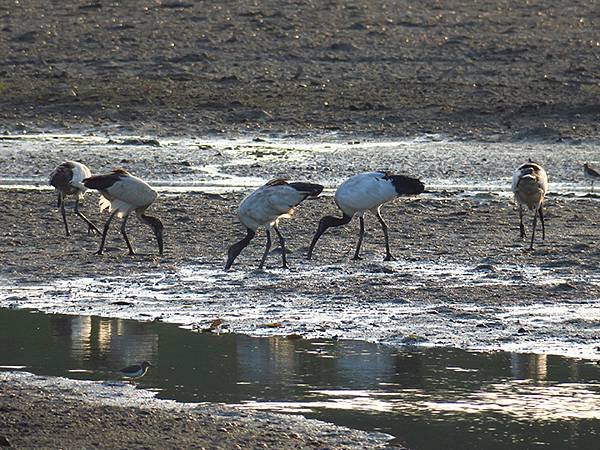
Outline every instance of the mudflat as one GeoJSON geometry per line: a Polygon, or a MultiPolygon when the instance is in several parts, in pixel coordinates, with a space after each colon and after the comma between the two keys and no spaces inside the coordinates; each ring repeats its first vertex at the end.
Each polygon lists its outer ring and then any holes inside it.
{"type": "Polygon", "coordinates": [[[475,3],[455,1],[354,1],[350,2],[240,1],[210,3],[177,0],[89,2],[63,1],[51,4],[40,0],[0,4],[1,29],[0,110],[1,127],[8,130],[91,129],[158,135],[203,135],[207,133],[309,133],[317,131],[403,135],[442,133],[463,138],[537,138],[554,139],[598,137],[599,96],[598,65],[600,12],[593,2],[527,2],[486,0],[475,3]]]}
{"type": "MultiPolygon", "coordinates": [[[[541,140],[549,143],[599,139],[599,47],[600,11],[594,2],[432,1],[355,1],[351,2],[237,1],[212,3],[174,0],[90,2],[32,0],[0,4],[0,128],[7,133],[66,132],[155,136],[258,135],[292,136],[328,132],[351,136],[395,137],[434,134],[491,142],[541,140]]],[[[402,262],[442,261],[465,264],[484,277],[507,277],[504,267],[537,266],[560,278],[559,283],[537,283],[535,270],[523,284],[512,282],[453,286],[439,277],[415,288],[416,277],[401,266],[382,265],[382,238],[375,224],[368,222],[363,262],[349,262],[355,241],[355,224],[325,235],[309,264],[303,257],[319,217],[336,211],[330,196],[306,203],[281,228],[289,238],[291,267],[296,270],[333,263],[350,267],[344,282],[326,277],[305,279],[279,277],[271,292],[283,299],[289,291],[308,295],[318,290],[324,299],[358,301],[375,309],[381,300],[426,304],[443,298],[447,306],[434,311],[447,326],[423,331],[420,336],[436,344],[453,344],[448,328],[471,343],[558,336],[574,343],[598,339],[597,331],[580,318],[570,322],[568,332],[558,323],[547,328],[529,327],[494,316],[464,314],[464,307],[509,304],[519,307],[558,300],[566,303],[599,298],[598,285],[588,281],[596,276],[600,255],[597,246],[600,219],[595,196],[574,200],[554,194],[547,201],[548,240],[531,253],[517,236],[516,213],[504,198],[493,194],[464,199],[452,192],[432,194],[384,208],[384,216],[391,225],[392,250],[402,262]]],[[[16,285],[45,283],[50,280],[121,275],[134,277],[154,270],[173,275],[183,264],[222,268],[228,244],[243,234],[234,217],[242,193],[214,194],[185,193],[162,196],[152,210],[165,221],[166,256],[159,259],[148,231],[132,222],[130,236],[141,255],[129,258],[116,228],[111,231],[106,256],[93,256],[99,242],[71,219],[75,237],[66,239],[50,193],[15,189],[1,191],[0,274],[16,285]]],[[[328,440],[293,425],[288,435],[256,423],[245,426],[204,416],[201,420],[185,413],[84,404],[50,387],[38,388],[28,380],[4,379],[0,389],[0,412],[11,420],[0,421],[0,438],[21,448],[47,447],[78,448],[95,445],[158,448],[203,446],[211,448],[343,448],[351,445],[338,435],[328,440]],[[90,424],[114,431],[100,444],[90,424]]],[[[0,160],[0,173],[44,173],[60,161],[21,158],[0,160]]],[[[257,264],[262,250],[259,239],[238,258],[234,271],[257,264]]],[[[333,178],[345,176],[349,166],[330,156],[330,166],[340,169],[333,178]]],[[[104,220],[89,203],[84,210],[97,224],[104,220]]],[[[366,170],[363,158],[354,158],[351,170],[366,170]]],[[[269,256],[269,268],[278,265],[278,253],[269,256]]],[[[136,165],[134,154],[119,163],[136,165]]],[[[364,324],[377,331],[379,318],[364,324]]],[[[261,177],[274,168],[258,167],[261,177]]],[[[140,165],[136,174],[147,176],[140,165]]],[[[258,287],[248,295],[261,295],[258,287]]]]}

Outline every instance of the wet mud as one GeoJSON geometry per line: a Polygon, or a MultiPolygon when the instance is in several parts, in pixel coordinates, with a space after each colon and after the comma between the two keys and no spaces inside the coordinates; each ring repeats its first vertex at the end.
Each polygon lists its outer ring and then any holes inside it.
{"type": "MultiPolygon", "coordinates": [[[[220,316],[231,330],[259,334],[292,334],[302,336],[350,337],[391,343],[448,345],[466,348],[499,348],[597,358],[597,330],[593,316],[600,291],[597,263],[600,257],[596,198],[564,199],[558,196],[549,198],[546,207],[546,242],[542,242],[539,229],[534,251],[528,251],[528,242],[519,238],[517,210],[507,197],[490,194],[465,198],[447,193],[446,197],[430,194],[385,205],[382,213],[390,225],[391,248],[398,261],[384,262],[383,236],[377,220],[368,216],[361,261],[352,261],[357,235],[357,222],[327,233],[320,239],[311,261],[306,260],[306,250],[322,214],[338,214],[329,195],[300,205],[292,219],[282,221],[281,230],[287,239],[291,271],[281,270],[280,250],[274,245],[264,271],[256,271],[264,246],[264,235],[260,233],[238,258],[231,271],[223,271],[228,246],[245,234],[236,217],[236,208],[244,193],[207,194],[197,193],[165,194],[152,209],[165,223],[165,256],[159,257],[150,230],[133,218],[128,226],[130,237],[139,255],[129,256],[116,224],[110,231],[105,255],[94,255],[99,239],[86,233],[85,225],[71,219],[74,236],[64,237],[62,223],[49,191],[0,191],[0,201],[12,205],[5,213],[2,254],[5,289],[2,305],[74,313],[82,312],[147,320],[168,320],[201,329],[220,316]]],[[[101,223],[104,218],[89,201],[84,211],[93,222],[101,223]]]]}
{"type": "Polygon", "coordinates": [[[296,416],[267,413],[246,413],[238,409],[220,405],[208,404],[197,405],[154,399],[152,392],[135,389],[134,385],[115,382],[79,382],[62,378],[34,376],[26,373],[0,372],[0,405],[4,418],[0,426],[0,437],[3,447],[27,449],[32,448],[155,448],[226,449],[257,448],[302,449],[332,448],[349,449],[374,448],[402,448],[386,445],[389,435],[358,431],[296,416]]]}

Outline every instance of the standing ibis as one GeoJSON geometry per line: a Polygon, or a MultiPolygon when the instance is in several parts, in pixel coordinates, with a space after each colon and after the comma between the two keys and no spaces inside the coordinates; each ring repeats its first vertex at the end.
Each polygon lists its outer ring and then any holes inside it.
{"type": "Polygon", "coordinates": [[[228,250],[228,258],[226,263],[225,270],[229,269],[238,255],[250,242],[255,237],[258,227],[264,227],[266,231],[266,246],[259,266],[262,270],[271,246],[270,228],[274,229],[278,236],[282,254],[283,267],[288,268],[286,257],[285,241],[278,228],[278,220],[284,217],[290,217],[293,212],[293,208],[309,197],[316,197],[322,192],[323,186],[316,184],[301,182],[288,183],[285,179],[275,179],[262,186],[243,199],[238,210],[240,222],[246,227],[247,233],[243,239],[230,246],[228,250]]]}
{"type": "Polygon", "coordinates": [[[513,172],[512,189],[516,201],[519,207],[520,227],[520,234],[521,238],[526,238],[525,228],[523,222],[523,205],[527,206],[529,210],[534,212],[533,219],[531,242],[529,249],[532,251],[537,222],[537,216],[539,215],[542,227],[542,239],[545,239],[545,226],[542,206],[548,189],[548,181],[546,172],[541,165],[534,162],[530,159],[528,163],[523,164],[513,172]]]}
{"type": "Polygon", "coordinates": [[[65,198],[68,196],[75,196],[75,212],[88,226],[88,233],[100,233],[97,227],[84,215],[79,210],[79,202],[82,200],[87,189],[82,183],[84,179],[91,176],[91,170],[85,165],[75,161],[65,161],[57,166],[51,173],[49,179],[49,184],[54,187],[58,194],[58,206],[61,212],[67,236],[71,235],[66,217],[65,208],[65,198]]]}
{"type": "Polygon", "coordinates": [[[328,228],[344,225],[350,222],[354,215],[358,215],[360,223],[359,236],[358,242],[353,259],[356,260],[360,259],[360,250],[364,234],[364,213],[369,210],[378,218],[384,234],[386,250],[385,261],[395,260],[390,251],[388,232],[388,227],[381,215],[380,210],[382,205],[400,196],[421,194],[424,190],[424,185],[419,179],[401,175],[395,175],[382,171],[360,173],[349,178],[338,187],[335,194],[335,201],[338,207],[342,212],[342,217],[326,216],[322,218],[310,246],[307,257],[311,259],[314,248],[319,238],[328,228]]]}
{"type": "Polygon", "coordinates": [[[591,167],[588,163],[584,163],[584,176],[585,178],[590,180],[591,182],[591,188],[590,192],[593,192],[593,187],[594,181],[600,179],[600,172],[595,168],[591,167]]]}
{"type": "Polygon", "coordinates": [[[115,215],[122,219],[121,232],[131,255],[135,254],[130,242],[126,233],[126,223],[131,212],[135,211],[139,219],[151,227],[156,238],[160,255],[163,255],[163,224],[158,218],[146,215],[145,211],[154,202],[158,195],[147,183],[122,169],[118,168],[108,174],[93,176],[83,180],[84,187],[97,190],[103,195],[99,202],[101,210],[108,209],[111,213],[104,227],[100,247],[96,254],[102,254],[110,224],[115,215]]]}

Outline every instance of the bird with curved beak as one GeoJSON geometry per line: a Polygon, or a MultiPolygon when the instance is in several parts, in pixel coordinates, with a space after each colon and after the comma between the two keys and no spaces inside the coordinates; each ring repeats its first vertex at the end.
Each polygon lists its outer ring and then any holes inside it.
{"type": "Polygon", "coordinates": [[[335,192],[335,203],[342,212],[342,217],[326,216],[321,219],[317,230],[310,245],[307,258],[311,259],[315,245],[321,236],[328,228],[341,226],[350,222],[354,215],[359,215],[359,237],[353,260],[361,259],[360,250],[365,231],[364,226],[364,212],[369,211],[375,214],[380,223],[384,234],[386,253],[384,260],[388,261],[396,259],[391,255],[388,233],[388,226],[382,217],[380,211],[383,204],[392,200],[399,196],[416,195],[421,194],[424,190],[424,185],[420,180],[402,175],[396,175],[383,171],[365,172],[354,175],[343,182],[335,192]]]}
{"type": "Polygon", "coordinates": [[[84,214],[79,211],[79,203],[82,200],[87,189],[82,183],[84,179],[91,176],[91,170],[85,165],[75,161],[65,161],[57,166],[51,173],[49,179],[49,184],[54,187],[58,194],[58,206],[61,212],[67,237],[71,235],[66,217],[65,206],[65,198],[68,196],[75,196],[75,214],[79,217],[88,225],[88,233],[101,233],[98,229],[84,214]]]}
{"type": "Polygon", "coordinates": [[[115,215],[123,219],[121,227],[121,232],[129,250],[130,256],[135,254],[126,232],[126,224],[131,212],[135,211],[138,218],[152,228],[158,245],[159,255],[163,255],[163,224],[159,219],[145,214],[145,212],[159,195],[148,184],[139,178],[132,175],[123,169],[119,168],[107,174],[94,176],[84,179],[83,183],[85,187],[98,190],[102,195],[100,202],[101,210],[108,209],[111,213],[104,227],[100,247],[96,254],[102,254],[110,224],[115,215]]]}
{"type": "Polygon", "coordinates": [[[286,254],[285,241],[278,228],[278,223],[281,218],[291,216],[295,207],[307,198],[317,196],[323,191],[323,186],[316,184],[301,182],[293,182],[289,183],[283,179],[276,179],[270,181],[247,196],[240,204],[238,212],[240,221],[246,228],[247,233],[245,237],[228,248],[228,258],[225,266],[225,270],[229,269],[239,254],[250,242],[254,237],[259,226],[265,228],[267,239],[265,249],[259,266],[262,270],[271,246],[270,228],[274,229],[279,238],[282,254],[282,268],[288,268],[286,254]]]}

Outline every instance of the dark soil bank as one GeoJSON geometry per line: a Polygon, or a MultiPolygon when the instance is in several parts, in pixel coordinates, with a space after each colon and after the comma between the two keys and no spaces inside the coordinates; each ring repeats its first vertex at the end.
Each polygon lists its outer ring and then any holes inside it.
{"type": "Polygon", "coordinates": [[[435,133],[478,138],[539,138],[550,139],[599,137],[600,47],[597,31],[600,27],[600,11],[594,1],[515,1],[333,1],[303,2],[271,0],[259,2],[238,1],[212,2],[160,0],[102,1],[58,1],[29,0],[20,2],[3,2],[0,7],[0,120],[4,129],[34,131],[51,127],[83,130],[89,128],[136,133],[197,135],[212,132],[308,132],[329,130],[392,135],[435,133]]]}
{"type": "Polygon", "coordinates": [[[246,413],[227,407],[203,405],[195,409],[166,402],[137,399],[132,389],[118,388],[99,394],[94,384],[71,384],[63,379],[50,379],[10,373],[0,373],[0,410],[2,417],[0,424],[0,446],[24,449],[54,448],[69,449],[98,448],[125,449],[265,449],[318,449],[331,448],[348,449],[377,448],[400,449],[400,446],[385,446],[385,435],[375,433],[369,434],[301,418],[270,414],[259,414],[249,417],[246,413]]]}

